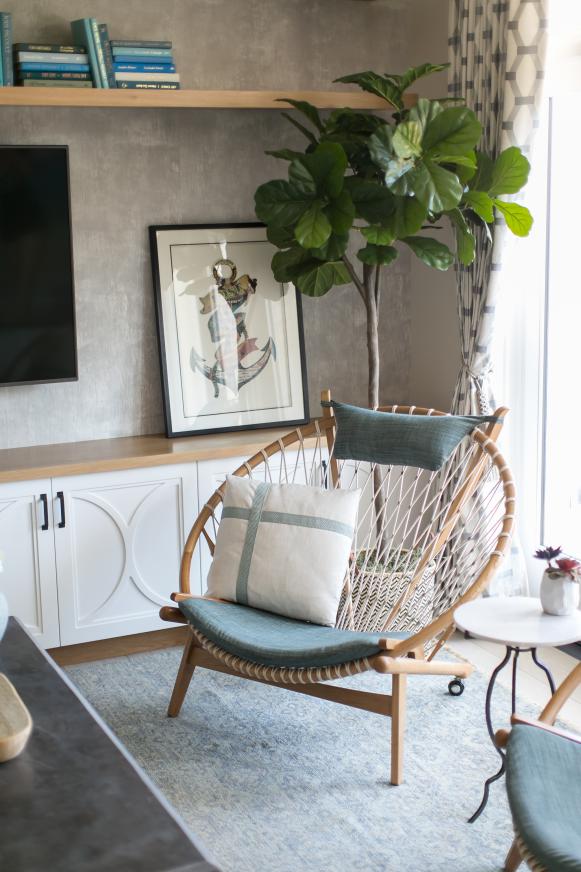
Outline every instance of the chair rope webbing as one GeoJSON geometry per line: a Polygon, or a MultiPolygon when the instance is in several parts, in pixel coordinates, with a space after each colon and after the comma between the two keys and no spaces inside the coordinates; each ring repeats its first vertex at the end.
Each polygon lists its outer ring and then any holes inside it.
{"type": "Polygon", "coordinates": [[[367,657],[337,665],[322,667],[289,668],[263,665],[242,658],[227,652],[208,639],[195,628],[191,627],[195,639],[211,656],[224,663],[228,668],[245,676],[271,682],[286,684],[309,684],[330,681],[359,674],[373,668],[367,657]]]}
{"type": "Polygon", "coordinates": [[[515,828],[515,836],[517,847],[522,858],[532,872],[549,872],[551,871],[542,865],[536,860],[527,847],[519,834],[515,828]]]}
{"type": "MultiPolygon", "coordinates": [[[[245,461],[234,473],[271,483],[297,483],[327,488],[362,488],[362,494],[353,551],[337,613],[337,628],[365,632],[404,631],[415,635],[444,614],[448,613],[479,577],[493,557],[500,558],[507,550],[514,504],[511,479],[494,442],[480,431],[467,436],[440,470],[432,471],[409,467],[395,467],[333,458],[334,418],[324,418],[290,432],[245,461]]],[[[206,502],[202,546],[212,550],[220,526],[223,488],[206,502]]],[[[449,629],[450,623],[425,644],[425,655],[431,658],[441,646],[449,629]]],[[[402,410],[412,414],[427,414],[413,408],[402,410]]]]}

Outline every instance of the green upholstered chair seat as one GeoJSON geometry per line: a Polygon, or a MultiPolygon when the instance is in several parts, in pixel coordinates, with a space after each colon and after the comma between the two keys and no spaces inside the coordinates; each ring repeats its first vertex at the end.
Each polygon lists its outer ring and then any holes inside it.
{"type": "Polygon", "coordinates": [[[378,642],[380,638],[406,639],[410,633],[365,633],[340,630],[291,619],[242,605],[205,599],[189,599],[179,602],[179,607],[191,625],[211,641],[227,652],[244,659],[263,665],[293,668],[320,667],[336,665],[380,653],[378,642]]]}
{"type": "Polygon", "coordinates": [[[531,726],[515,725],[512,730],[507,751],[507,791],[516,831],[537,862],[552,872],[581,872],[581,744],[531,726]]]}

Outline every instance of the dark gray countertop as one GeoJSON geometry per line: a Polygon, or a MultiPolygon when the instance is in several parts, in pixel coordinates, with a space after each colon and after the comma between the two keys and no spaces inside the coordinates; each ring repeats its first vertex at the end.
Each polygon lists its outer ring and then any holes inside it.
{"type": "Polygon", "coordinates": [[[19,757],[0,765],[0,869],[4,872],[182,872],[217,872],[217,868],[207,862],[171,809],[99,718],[74,690],[66,677],[36,645],[13,617],[0,646],[0,669],[12,682],[32,715],[34,726],[28,745],[19,757]]]}

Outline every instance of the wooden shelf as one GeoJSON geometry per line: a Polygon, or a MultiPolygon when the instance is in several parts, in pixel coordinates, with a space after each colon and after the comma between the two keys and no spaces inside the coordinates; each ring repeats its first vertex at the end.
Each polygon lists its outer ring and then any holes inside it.
{"type": "MultiPolygon", "coordinates": [[[[0,87],[0,106],[15,106],[42,107],[47,106],[89,108],[160,108],[211,109],[284,109],[284,105],[276,101],[285,97],[298,100],[307,100],[320,109],[331,109],[343,107],[364,110],[390,110],[389,105],[380,98],[362,91],[310,91],[186,90],[166,91],[123,89],[46,88],[17,87],[0,87]]],[[[415,95],[407,95],[406,103],[411,106],[416,100],[415,95]]]]}
{"type": "MultiPolygon", "coordinates": [[[[0,483],[70,475],[159,466],[230,457],[249,457],[265,446],[287,434],[290,427],[272,429],[260,429],[171,439],[161,435],[125,437],[0,450],[0,483]]],[[[309,446],[311,441],[306,439],[305,444],[309,446]]]]}

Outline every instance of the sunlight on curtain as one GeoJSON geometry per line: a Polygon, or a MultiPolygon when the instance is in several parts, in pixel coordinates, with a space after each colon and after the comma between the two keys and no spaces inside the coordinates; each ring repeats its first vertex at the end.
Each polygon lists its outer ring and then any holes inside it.
{"type": "Polygon", "coordinates": [[[581,298],[578,274],[578,251],[581,244],[578,221],[578,204],[581,200],[581,180],[572,160],[581,139],[581,4],[553,0],[551,23],[549,90],[551,94],[549,231],[547,281],[545,453],[543,471],[543,536],[546,542],[553,541],[572,553],[581,553],[581,456],[579,450],[581,415],[578,398],[581,381],[581,358],[579,351],[581,340],[581,298]]]}
{"type": "Polygon", "coordinates": [[[542,542],[553,542],[574,553],[581,553],[581,465],[578,434],[581,417],[577,395],[581,381],[581,297],[578,287],[578,250],[581,245],[576,206],[581,196],[581,181],[571,158],[581,137],[581,4],[560,0],[550,0],[549,37],[545,97],[552,105],[542,113],[532,161],[533,169],[524,196],[536,219],[532,237],[514,248],[506,268],[512,290],[502,296],[497,329],[496,368],[498,390],[512,408],[512,424],[507,433],[506,453],[517,480],[520,534],[529,571],[531,593],[537,593],[541,572],[531,553],[542,542]]]}

